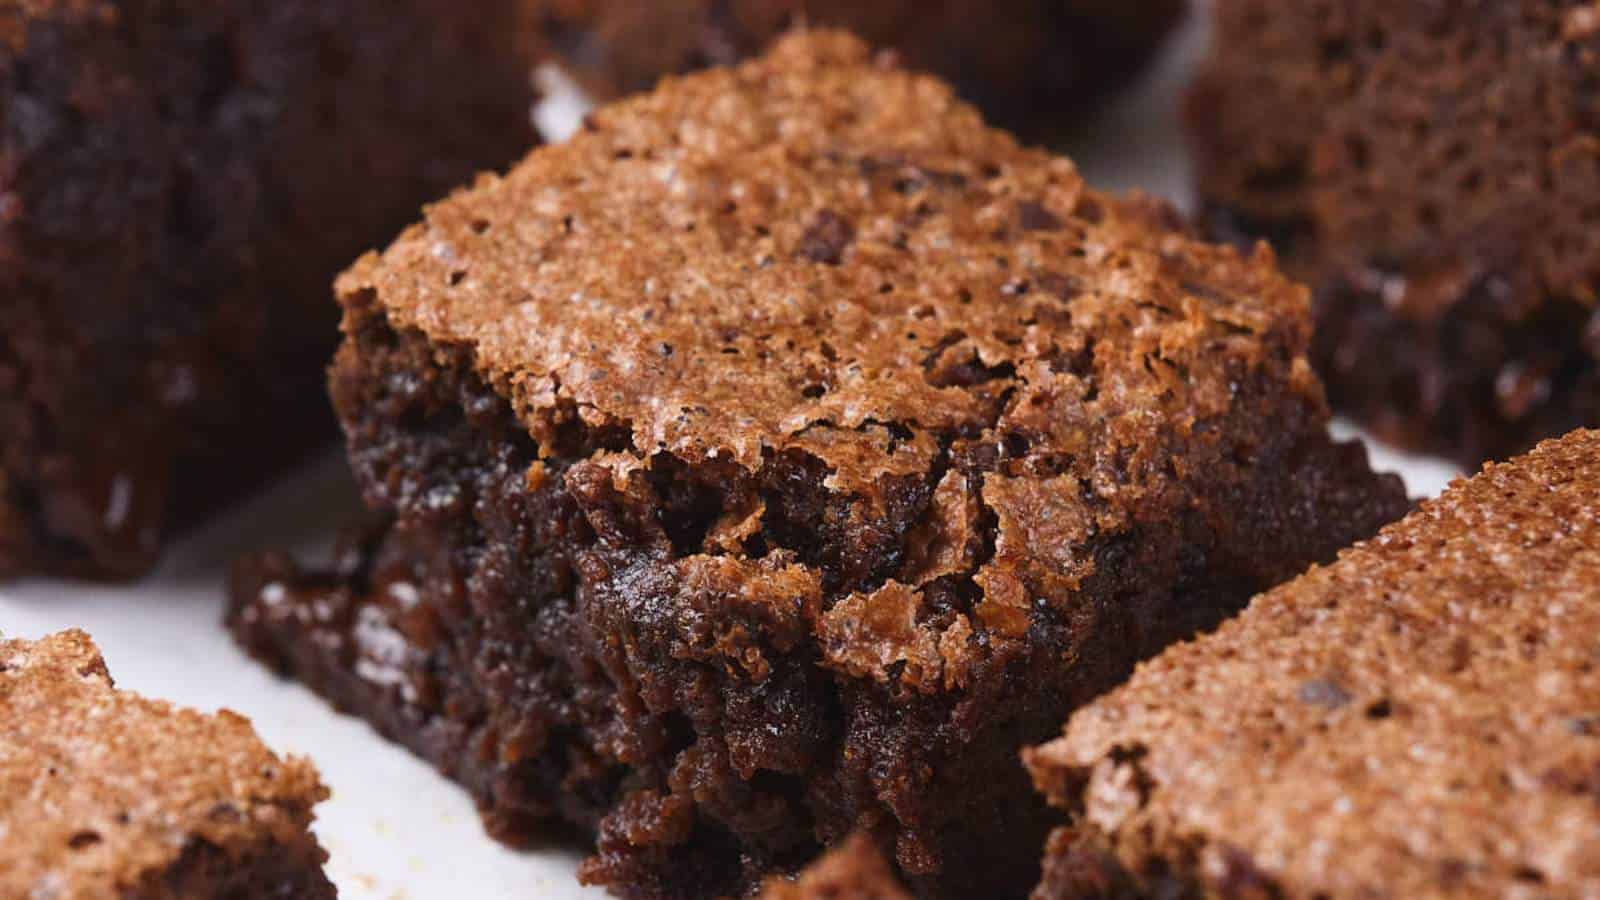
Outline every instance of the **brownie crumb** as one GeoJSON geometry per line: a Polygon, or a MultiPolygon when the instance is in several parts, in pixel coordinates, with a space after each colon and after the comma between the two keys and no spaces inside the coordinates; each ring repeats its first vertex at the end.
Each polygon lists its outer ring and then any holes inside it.
{"type": "Polygon", "coordinates": [[[857,833],[848,838],[792,879],[774,878],[768,880],[759,896],[761,900],[910,900],[910,896],[899,882],[874,841],[865,834],[857,833]]]}

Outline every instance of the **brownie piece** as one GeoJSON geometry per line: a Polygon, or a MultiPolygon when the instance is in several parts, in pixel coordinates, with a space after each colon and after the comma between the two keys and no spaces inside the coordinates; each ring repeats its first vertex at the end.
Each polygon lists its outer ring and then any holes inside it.
{"type": "Polygon", "coordinates": [[[1069,161],[1018,147],[936,80],[903,72],[841,33],[787,37],[768,58],[689,77],[595,114],[576,137],[435,206],[382,255],[367,255],[338,281],[346,338],[331,371],[331,390],[366,503],[392,523],[357,536],[332,572],[304,573],[272,554],[240,566],[230,620],[242,645],[428,757],[473,790],[494,835],[515,843],[556,818],[598,835],[583,877],[634,897],[702,897],[742,891],[861,828],[881,837],[918,894],[957,896],[1030,887],[1049,817],[1015,755],[1056,730],[1068,711],[1125,678],[1136,660],[1238,609],[1250,596],[1405,512],[1399,481],[1372,475],[1361,447],[1330,442],[1321,390],[1303,356],[1309,332],[1307,298],[1269,263],[1189,238],[1166,206],[1092,192],[1069,161]]]}
{"type": "Polygon", "coordinates": [[[36,641],[0,640],[0,800],[0,896],[23,898],[110,897],[133,898],[333,898],[336,892],[321,870],[326,856],[311,833],[312,807],[328,795],[308,761],[277,756],[262,744],[247,720],[226,710],[209,716],[115,689],[99,651],[83,632],[67,631],[36,641]]]}
{"type": "Polygon", "coordinates": [[[550,51],[596,98],[605,99],[651,89],[662,76],[714,65],[729,65],[757,53],[789,28],[807,23],[848,29],[875,45],[895,48],[914,67],[927,69],[953,82],[958,91],[1003,125],[1037,135],[1062,128],[1072,116],[1138,74],[1186,13],[1187,0],[988,0],[950,0],[934,4],[910,0],[664,0],[528,0],[534,27],[550,51]]]}
{"type": "MultiPolygon", "coordinates": [[[[1257,598],[1246,612],[1210,636],[1176,647],[1143,666],[1129,684],[1074,715],[1061,738],[1025,755],[1036,781],[1135,881],[1128,891],[1100,896],[1312,897],[1600,897],[1600,432],[1586,431],[1545,443],[1526,457],[1489,467],[1325,567],[1257,598]]],[[[1085,896],[1047,877],[1036,898],[1085,896]]],[[[1045,866],[1063,861],[1074,842],[1062,840],[1045,866]]]]}
{"type": "Polygon", "coordinates": [[[505,165],[532,143],[529,38],[517,0],[464,4],[440,0],[0,0],[0,576],[42,572],[105,577],[135,576],[151,566],[165,534],[336,434],[319,398],[325,367],[337,339],[329,287],[336,273],[362,252],[389,240],[430,200],[485,167],[505,165]]]}
{"type": "Polygon", "coordinates": [[[1385,0],[1218,0],[1214,46],[1189,103],[1202,195],[1216,234],[1274,240],[1289,272],[1314,286],[1317,328],[1313,356],[1334,404],[1395,443],[1445,454],[1471,467],[1525,450],[1537,440],[1600,421],[1600,64],[1600,12],[1591,0],[1462,0],[1402,4],[1385,0]]]}
{"type": "Polygon", "coordinates": [[[850,836],[793,879],[777,877],[768,880],[760,895],[761,900],[909,900],[910,896],[901,885],[877,845],[870,836],[858,832],[850,836]]]}

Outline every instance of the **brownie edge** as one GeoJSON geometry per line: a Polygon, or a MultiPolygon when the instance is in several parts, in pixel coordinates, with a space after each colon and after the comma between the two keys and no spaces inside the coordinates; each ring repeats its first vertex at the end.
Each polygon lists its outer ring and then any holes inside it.
{"type": "Polygon", "coordinates": [[[115,689],[99,651],[83,632],[67,631],[36,641],[0,640],[0,855],[0,894],[8,897],[237,898],[332,898],[337,894],[322,869],[326,856],[310,831],[313,805],[328,796],[311,765],[303,759],[280,757],[263,746],[247,720],[226,710],[209,716],[115,689]]]}
{"type": "Polygon", "coordinates": [[[1072,709],[1125,679],[1138,660],[1235,612],[1250,597],[1405,512],[1399,480],[1372,474],[1362,448],[1331,441],[1321,389],[1304,358],[1309,329],[1305,292],[1277,273],[1269,253],[1246,255],[1196,240],[1167,205],[1094,192],[1072,165],[991,128],[943,82],[907,71],[841,32],[808,31],[748,64],[668,80],[656,92],[595,111],[578,135],[435,205],[387,251],[362,258],[338,283],[345,337],[329,385],[363,497],[380,520],[322,573],[272,554],[240,564],[229,619],[240,644],[423,755],[469,788],[497,838],[526,843],[556,820],[594,837],[583,877],[631,898],[689,898],[748,892],[858,831],[870,832],[916,896],[1020,895],[1031,887],[1050,816],[1016,759],[1020,747],[1046,739],[1072,709]]]}
{"type": "Polygon", "coordinates": [[[1099,866],[1106,897],[1336,898],[1380,896],[1473,898],[1600,896],[1600,487],[1600,431],[1578,431],[1463,481],[1331,564],[1256,598],[1247,611],[1211,635],[1174,647],[1142,667],[1130,682],[1072,716],[1061,738],[1024,754],[1037,785],[1074,821],[1050,843],[1039,900],[1081,897],[1085,868],[1099,866]]]}

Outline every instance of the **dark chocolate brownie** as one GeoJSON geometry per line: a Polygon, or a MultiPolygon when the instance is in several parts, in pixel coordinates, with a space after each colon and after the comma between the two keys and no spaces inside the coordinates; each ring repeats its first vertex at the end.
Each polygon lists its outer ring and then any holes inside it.
{"type": "Polygon", "coordinates": [[[910,896],[899,882],[875,841],[868,835],[857,833],[844,840],[794,878],[775,877],[767,881],[760,894],[760,900],[910,900],[910,896]]]}
{"type": "Polygon", "coordinates": [[[1317,328],[1313,356],[1335,407],[1356,416],[1387,440],[1452,456],[1468,466],[1525,450],[1537,440],[1600,421],[1600,52],[1600,10],[1592,0],[1450,0],[1428,3],[1385,0],[1219,0],[1214,48],[1189,104],[1203,197],[1217,234],[1274,240],[1290,273],[1311,283],[1315,292],[1317,328]]]}
{"type": "Polygon", "coordinates": [[[1329,898],[1382,897],[1600,897],[1600,431],[1550,441],[1512,463],[1492,465],[1329,565],[1256,599],[1247,611],[1212,635],[1172,649],[1141,667],[1131,683],[1072,716],[1064,737],[1026,755],[1037,782],[1088,834],[1054,843],[1046,868],[1064,876],[1047,880],[1035,898],[1082,898],[1082,883],[1069,879],[1071,849],[1100,845],[1132,880],[1098,896],[1329,898]]]}
{"type": "Polygon", "coordinates": [[[602,99],[651,89],[661,76],[735,62],[759,52],[788,28],[803,23],[844,28],[877,45],[896,48],[913,67],[928,69],[953,82],[958,90],[1003,125],[1037,134],[1063,129],[1072,115],[1137,75],[1186,12],[1186,0],[947,0],[932,4],[919,0],[670,0],[528,0],[537,34],[591,93],[602,99]]]}
{"type": "Polygon", "coordinates": [[[326,857],[309,829],[313,805],[328,796],[310,763],[277,756],[263,745],[246,719],[227,711],[208,716],[115,689],[102,657],[86,634],[69,630],[35,642],[0,639],[0,833],[0,897],[41,899],[118,897],[127,900],[209,898],[333,898],[336,892],[321,870],[326,857]]]}
{"type": "Polygon", "coordinates": [[[278,0],[0,0],[0,576],[40,572],[122,578],[147,570],[167,532],[335,433],[318,387],[337,338],[330,282],[353,257],[392,238],[427,201],[486,167],[507,164],[531,144],[528,36],[516,0],[278,0]]]}
{"type": "Polygon", "coordinates": [[[1048,817],[1015,756],[1056,729],[1068,711],[1125,678],[1136,660],[1238,609],[1250,595],[1404,513],[1399,481],[1372,475],[1361,447],[1330,442],[1322,392],[1303,355],[1309,334],[1308,301],[1269,261],[1191,239],[1167,206],[1090,191],[1070,161],[1021,148],[932,78],[908,74],[837,32],[788,37],[768,58],[691,76],[593,115],[578,136],[435,206],[382,255],[367,255],[338,282],[346,339],[331,372],[332,392],[366,502],[394,523],[363,535],[332,574],[304,574],[276,555],[240,567],[230,621],[242,645],[428,757],[473,790],[494,835],[518,842],[554,818],[598,834],[584,877],[632,897],[703,897],[744,890],[859,828],[879,836],[920,895],[1019,894],[1032,884],[1048,817]]]}

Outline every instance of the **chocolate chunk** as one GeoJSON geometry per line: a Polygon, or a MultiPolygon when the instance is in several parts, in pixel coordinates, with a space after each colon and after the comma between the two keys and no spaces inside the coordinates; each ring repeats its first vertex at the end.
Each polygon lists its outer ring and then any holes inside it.
{"type": "Polygon", "coordinates": [[[843,262],[845,252],[855,238],[855,230],[851,223],[829,210],[822,210],[815,217],[802,237],[799,252],[803,257],[817,263],[837,266],[843,262]]]}

